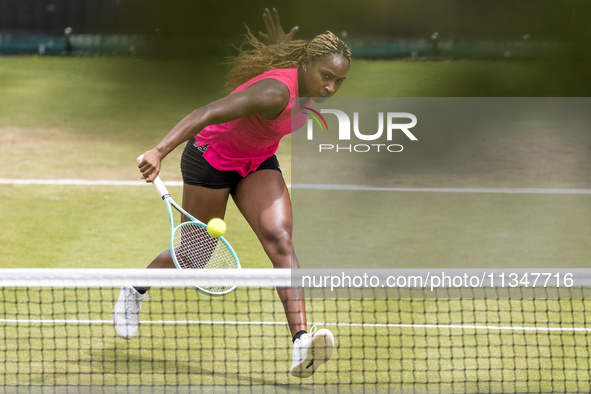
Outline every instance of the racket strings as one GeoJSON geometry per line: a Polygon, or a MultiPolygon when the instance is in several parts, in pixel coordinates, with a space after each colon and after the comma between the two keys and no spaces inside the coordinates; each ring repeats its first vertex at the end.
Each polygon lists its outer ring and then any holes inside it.
{"type": "MultiPolygon", "coordinates": [[[[212,237],[208,232],[206,228],[198,224],[189,222],[178,226],[175,231],[173,245],[173,254],[176,261],[180,268],[185,269],[231,269],[236,268],[236,264],[234,256],[224,242],[217,238],[212,237]]],[[[228,290],[233,286],[206,287],[208,291],[220,293],[228,290]]]]}

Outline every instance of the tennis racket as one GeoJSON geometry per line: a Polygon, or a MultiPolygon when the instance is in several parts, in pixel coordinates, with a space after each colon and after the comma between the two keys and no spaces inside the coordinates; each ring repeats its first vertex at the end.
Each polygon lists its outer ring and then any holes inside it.
{"type": "MultiPolygon", "coordinates": [[[[171,233],[170,242],[170,250],[175,266],[180,269],[237,269],[241,268],[238,257],[228,242],[222,237],[212,237],[207,230],[207,225],[195,218],[187,212],[173,200],[160,178],[156,177],[152,184],[165,203],[168,213],[171,233]],[[175,226],[173,215],[173,208],[187,217],[188,221],[175,226]]],[[[198,290],[209,295],[221,295],[228,294],[237,287],[233,286],[194,286],[198,290]]],[[[136,159],[139,164],[143,160],[143,154],[136,159]]]]}

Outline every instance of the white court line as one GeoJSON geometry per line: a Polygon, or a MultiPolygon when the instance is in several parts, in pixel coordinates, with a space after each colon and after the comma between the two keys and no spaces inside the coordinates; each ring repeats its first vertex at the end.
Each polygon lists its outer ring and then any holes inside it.
{"type": "Polygon", "coordinates": [[[349,190],[354,191],[374,191],[397,192],[410,192],[445,193],[482,193],[505,194],[564,194],[587,195],[591,195],[591,189],[554,188],[489,188],[477,187],[455,188],[415,188],[393,187],[382,187],[359,185],[333,184],[293,184],[290,186],[294,189],[329,190],[345,191],[349,190]]]}
{"type": "MultiPolygon", "coordinates": [[[[348,327],[394,328],[410,328],[443,329],[480,330],[493,331],[527,331],[550,332],[591,332],[591,327],[547,327],[525,326],[499,326],[477,325],[448,325],[426,324],[399,324],[377,323],[342,323],[320,322],[315,322],[311,324],[323,326],[348,327]]],[[[185,324],[206,325],[287,325],[287,322],[255,321],[207,321],[182,320],[178,321],[140,321],[141,324],[187,325],[185,324]]],[[[27,324],[113,324],[113,320],[70,320],[66,319],[48,320],[4,319],[0,319],[0,323],[27,324]]]]}
{"type": "MultiPolygon", "coordinates": [[[[4,179],[0,178],[0,184],[13,185],[27,185],[70,186],[144,186],[148,184],[142,180],[130,180],[126,181],[124,180],[120,181],[114,180],[93,180],[71,179],[4,179]]],[[[168,186],[181,186],[184,184],[179,181],[173,181],[164,183],[168,186]]]]}
{"type": "MultiPolygon", "coordinates": [[[[454,188],[421,188],[399,187],[380,187],[364,185],[330,184],[291,184],[287,186],[293,189],[320,190],[351,191],[369,191],[402,192],[445,193],[477,193],[500,194],[551,194],[574,195],[591,195],[591,189],[559,188],[494,188],[476,187],[454,188]]],[[[141,180],[131,181],[63,179],[52,180],[46,179],[4,179],[0,178],[0,184],[13,185],[47,185],[70,186],[145,186],[146,182],[141,180]]],[[[180,181],[169,181],[164,184],[170,187],[179,187],[184,184],[180,181]]]]}

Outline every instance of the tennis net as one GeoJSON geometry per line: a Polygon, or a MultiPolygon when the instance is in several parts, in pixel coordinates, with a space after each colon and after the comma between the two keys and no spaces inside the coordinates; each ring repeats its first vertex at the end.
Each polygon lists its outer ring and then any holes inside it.
{"type": "Polygon", "coordinates": [[[591,325],[588,317],[591,310],[591,301],[572,288],[573,296],[536,293],[535,297],[435,297],[424,288],[424,296],[380,292],[376,288],[360,295],[344,287],[337,297],[329,286],[312,289],[306,302],[308,325],[331,330],[334,335],[335,348],[331,359],[309,378],[301,379],[289,375],[292,358],[292,342],[282,305],[274,287],[293,285],[291,270],[256,269],[226,270],[0,270],[0,385],[4,392],[80,390],[171,391],[210,390],[285,392],[294,390],[333,391],[445,392],[591,392],[591,325]],[[112,314],[121,286],[139,285],[152,287],[142,307],[137,335],[131,340],[121,339],[114,330],[112,314]],[[195,284],[238,285],[235,291],[221,297],[207,296],[195,290],[195,284]]]}

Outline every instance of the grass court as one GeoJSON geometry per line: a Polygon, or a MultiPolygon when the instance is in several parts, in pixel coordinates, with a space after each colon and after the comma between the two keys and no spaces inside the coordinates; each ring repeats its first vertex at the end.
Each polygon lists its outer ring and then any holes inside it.
{"type": "MultiPolygon", "coordinates": [[[[288,376],[291,346],[286,325],[144,324],[136,341],[120,340],[109,323],[117,289],[69,291],[55,296],[69,301],[51,317],[85,322],[54,324],[56,338],[45,338],[45,324],[0,322],[0,336],[5,338],[0,374],[8,376],[5,385],[63,385],[68,371],[79,385],[195,384],[215,391],[221,385],[258,387],[268,391],[311,390],[429,391],[506,392],[590,391],[588,331],[523,331],[448,327],[455,324],[557,327],[555,321],[564,320],[566,326],[587,328],[583,300],[515,303],[511,300],[354,300],[350,302],[310,300],[309,322],[367,324],[363,326],[329,326],[338,340],[334,359],[313,379],[302,381],[288,376]],[[16,375],[18,367],[12,360],[31,362],[31,374],[16,375]],[[73,301],[83,296],[93,299],[86,313],[73,301]],[[26,351],[19,351],[22,336],[32,337],[26,351]],[[222,359],[218,352],[223,340],[229,348],[222,359]],[[188,338],[189,333],[211,339],[203,342],[188,338]],[[42,356],[38,349],[42,346],[55,348],[42,356]],[[106,375],[93,375],[100,364],[106,375]],[[269,348],[261,341],[273,337],[269,348]],[[556,381],[552,384],[542,381],[550,376],[556,381]],[[436,389],[425,382],[440,382],[436,389]],[[241,358],[246,352],[254,361],[241,358]]],[[[154,145],[188,112],[224,95],[224,68],[221,58],[181,59],[0,57],[0,154],[4,180],[140,180],[134,158],[154,145]]],[[[590,194],[529,194],[296,191],[296,220],[331,227],[331,215],[350,214],[359,234],[373,234],[364,216],[380,217],[379,227],[388,229],[375,239],[361,263],[373,268],[423,267],[585,267],[591,257],[586,236],[591,232],[590,194]],[[333,201],[328,213],[319,201],[333,201]]],[[[0,261],[3,268],[143,268],[168,245],[168,225],[163,206],[150,186],[66,185],[24,185],[6,181],[0,185],[0,261]]],[[[395,186],[575,188],[591,189],[589,153],[591,142],[587,129],[550,130],[539,124],[519,135],[490,131],[488,156],[470,154],[481,140],[472,140],[453,146],[465,162],[457,166],[447,160],[435,165],[401,166],[395,186]]],[[[355,59],[339,97],[549,97],[582,95],[576,69],[556,59],[533,62],[445,62],[371,61],[355,59]]],[[[174,303],[182,318],[190,321],[235,320],[269,322],[284,322],[283,312],[273,290],[254,296],[241,288],[229,296],[213,299],[189,290],[189,300],[174,303]]],[[[250,228],[230,201],[226,219],[229,239],[245,268],[271,268],[250,228]]],[[[45,294],[14,292],[7,293],[0,309],[0,319],[26,319],[20,308],[30,308],[43,320],[45,294]]],[[[312,232],[295,244],[303,267],[310,268],[322,263],[323,240],[312,232]]],[[[160,313],[171,290],[156,290],[142,312],[142,317],[161,316],[168,322],[176,318],[160,313]]],[[[180,181],[180,148],[164,160],[163,180],[180,181]]],[[[286,138],[277,152],[288,184],[291,180],[291,140],[286,138]]],[[[361,254],[354,237],[344,255],[361,254]]],[[[170,187],[174,197],[180,201],[181,187],[170,187]]]]}

